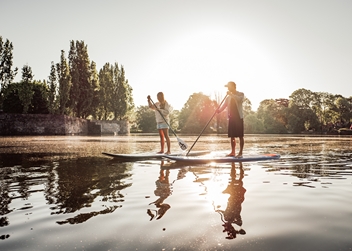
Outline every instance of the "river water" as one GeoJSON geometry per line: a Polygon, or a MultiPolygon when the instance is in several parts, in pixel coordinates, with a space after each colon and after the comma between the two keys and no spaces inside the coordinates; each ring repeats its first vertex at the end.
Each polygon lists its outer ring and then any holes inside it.
{"type": "MultiPolygon", "coordinates": [[[[153,160],[134,162],[120,162],[101,154],[101,152],[123,153],[154,152],[160,151],[158,135],[131,135],[94,137],[74,136],[39,137],[0,137],[0,250],[178,250],[352,250],[352,137],[340,137],[289,135],[245,135],[245,155],[276,153],[282,155],[280,160],[229,164],[177,165],[169,161],[153,160]]],[[[191,151],[206,150],[227,153],[230,145],[227,136],[201,136],[191,151]]],[[[191,146],[198,136],[178,136],[191,146]]],[[[176,139],[172,137],[172,152],[180,152],[176,139]]]]}

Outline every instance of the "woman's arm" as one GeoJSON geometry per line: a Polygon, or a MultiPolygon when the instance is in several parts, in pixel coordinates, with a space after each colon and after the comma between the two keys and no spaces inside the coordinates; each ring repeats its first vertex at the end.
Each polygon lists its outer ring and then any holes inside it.
{"type": "Polygon", "coordinates": [[[147,96],[148,104],[149,108],[150,108],[154,110],[156,110],[155,106],[152,104],[151,100],[150,95],[147,96]]]}
{"type": "Polygon", "coordinates": [[[172,108],[166,101],[164,109],[159,109],[163,115],[163,116],[167,116],[172,112],[172,108]]]}

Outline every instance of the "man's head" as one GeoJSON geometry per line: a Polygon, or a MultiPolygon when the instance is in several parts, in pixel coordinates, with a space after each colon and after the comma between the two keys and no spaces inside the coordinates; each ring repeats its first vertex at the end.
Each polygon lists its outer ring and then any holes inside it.
{"type": "Polygon", "coordinates": [[[236,91],[236,83],[232,81],[229,82],[224,86],[229,88],[227,89],[233,93],[237,92],[236,91]]]}

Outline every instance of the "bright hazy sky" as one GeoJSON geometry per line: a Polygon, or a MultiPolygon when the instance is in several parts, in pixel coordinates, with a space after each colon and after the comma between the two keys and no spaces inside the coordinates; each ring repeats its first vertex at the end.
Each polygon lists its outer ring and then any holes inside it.
{"type": "Polygon", "coordinates": [[[89,59],[96,62],[98,72],[107,61],[112,64],[116,62],[124,66],[129,83],[133,89],[133,95],[136,106],[146,105],[148,93],[155,102],[157,92],[162,91],[169,102],[175,109],[181,109],[192,93],[200,92],[214,99],[216,95],[221,98],[226,94],[225,84],[229,81],[236,81],[238,90],[245,93],[252,103],[252,109],[256,110],[261,100],[273,98],[288,98],[293,91],[303,88],[316,92],[327,92],[333,94],[340,94],[346,97],[352,96],[352,0],[142,0],[62,0],[58,1],[44,0],[0,0],[0,36],[11,41],[14,46],[14,66],[20,68],[15,81],[20,80],[22,67],[27,64],[31,67],[36,80],[48,79],[51,62],[60,62],[60,51],[64,49],[67,58],[71,40],[83,40],[88,47],[89,59]]]}

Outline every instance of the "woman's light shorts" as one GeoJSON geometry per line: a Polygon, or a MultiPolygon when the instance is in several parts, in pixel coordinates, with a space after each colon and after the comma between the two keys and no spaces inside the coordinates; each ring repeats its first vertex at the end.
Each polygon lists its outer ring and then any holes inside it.
{"type": "Polygon", "coordinates": [[[162,122],[161,123],[157,123],[157,129],[168,129],[169,127],[166,123],[162,122]]]}

